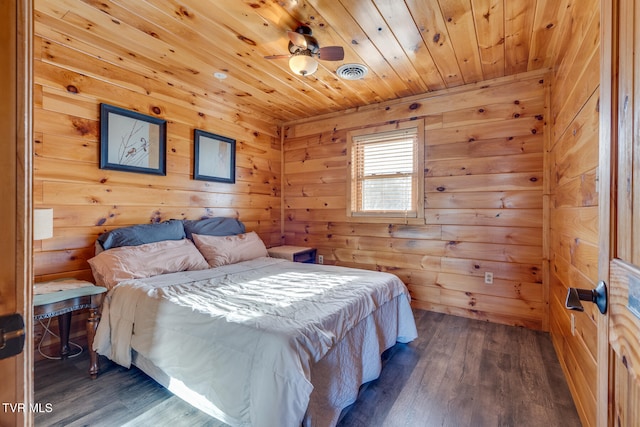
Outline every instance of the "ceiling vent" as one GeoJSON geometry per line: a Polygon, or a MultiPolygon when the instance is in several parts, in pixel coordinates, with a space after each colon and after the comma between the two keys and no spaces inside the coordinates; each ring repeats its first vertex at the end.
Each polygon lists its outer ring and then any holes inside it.
{"type": "Polygon", "coordinates": [[[364,78],[368,71],[367,67],[361,64],[344,64],[338,68],[336,72],[339,77],[346,80],[358,80],[364,78]]]}

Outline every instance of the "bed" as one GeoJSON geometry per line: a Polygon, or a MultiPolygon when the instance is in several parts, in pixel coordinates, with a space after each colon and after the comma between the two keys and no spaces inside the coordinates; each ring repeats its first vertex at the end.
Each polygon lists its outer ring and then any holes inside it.
{"type": "MultiPolygon", "coordinates": [[[[331,426],[337,423],[341,410],[356,400],[359,386],[378,377],[381,369],[381,353],[398,342],[407,343],[416,338],[417,334],[406,286],[393,274],[335,266],[297,263],[268,257],[263,243],[255,233],[245,233],[243,225],[219,227],[214,231],[194,228],[184,222],[171,225],[177,230],[184,226],[184,237],[167,239],[165,234],[136,240],[132,246],[126,237],[136,233],[123,232],[125,244],[107,244],[90,262],[96,281],[110,289],[105,301],[94,345],[97,352],[126,367],[135,365],[179,397],[214,417],[232,426],[331,426]]],[[[232,220],[207,219],[212,222],[232,220]]]]}

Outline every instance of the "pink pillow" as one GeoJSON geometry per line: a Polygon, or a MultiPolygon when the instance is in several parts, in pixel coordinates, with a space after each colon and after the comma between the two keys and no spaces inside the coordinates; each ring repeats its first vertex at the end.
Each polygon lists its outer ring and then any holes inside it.
{"type": "Polygon", "coordinates": [[[192,234],[195,245],[207,261],[211,267],[216,267],[235,263],[260,257],[267,257],[268,253],[264,244],[258,235],[254,231],[249,233],[227,236],[215,236],[192,234]]]}
{"type": "Polygon", "coordinates": [[[96,285],[111,288],[123,280],[149,277],[162,274],[188,270],[200,270],[209,268],[207,262],[189,239],[169,240],[145,244],[137,246],[124,246],[107,250],[88,260],[92,270],[96,285]]]}

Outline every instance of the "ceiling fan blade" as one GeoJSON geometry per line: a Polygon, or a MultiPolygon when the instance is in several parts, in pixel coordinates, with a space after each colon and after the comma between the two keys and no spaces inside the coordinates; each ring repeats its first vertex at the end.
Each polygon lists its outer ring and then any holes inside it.
{"type": "Polygon", "coordinates": [[[342,46],[329,46],[325,47],[321,47],[319,50],[319,59],[323,60],[332,61],[339,61],[344,59],[344,50],[342,46]]]}
{"type": "Polygon", "coordinates": [[[290,55],[269,55],[271,56],[266,56],[263,58],[268,59],[282,59],[289,58],[292,56],[290,55]]]}
{"type": "Polygon", "coordinates": [[[288,31],[287,33],[290,40],[294,45],[302,48],[305,49],[307,48],[307,41],[306,36],[302,34],[294,31],[288,31]]]}

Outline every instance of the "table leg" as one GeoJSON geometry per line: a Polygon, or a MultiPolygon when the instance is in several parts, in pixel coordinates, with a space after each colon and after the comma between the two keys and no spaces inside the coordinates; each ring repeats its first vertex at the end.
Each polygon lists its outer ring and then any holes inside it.
{"type": "Polygon", "coordinates": [[[97,327],[101,316],[99,312],[98,308],[89,308],[89,316],[87,322],[87,333],[88,349],[90,357],[90,362],[89,373],[92,379],[96,379],[99,371],[99,361],[98,357],[97,352],[93,350],[93,344],[97,327]]]}
{"type": "Polygon", "coordinates": [[[60,355],[61,359],[65,359],[69,356],[70,352],[69,341],[69,336],[71,321],[72,312],[68,312],[57,316],[60,340],[60,355]]]}

